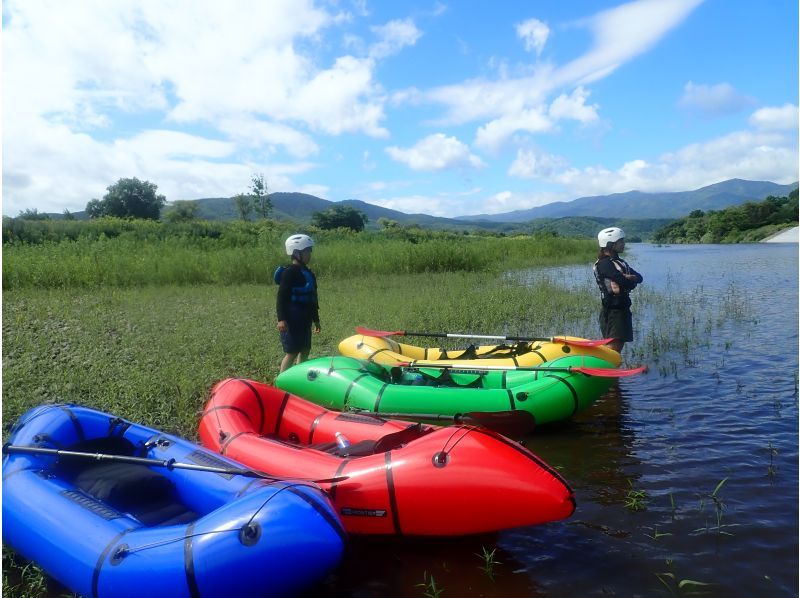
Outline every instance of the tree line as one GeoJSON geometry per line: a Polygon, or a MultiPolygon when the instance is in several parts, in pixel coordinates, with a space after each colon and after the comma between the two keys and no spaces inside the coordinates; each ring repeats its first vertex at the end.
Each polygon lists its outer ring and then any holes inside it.
{"type": "Polygon", "coordinates": [[[700,210],[694,210],[687,216],[664,226],[655,232],[653,238],[654,242],[663,243],[726,243],[755,242],[763,239],[789,226],[798,224],[798,190],[794,189],[787,198],[770,196],[759,202],[749,202],[719,210],[711,210],[707,212],[700,210]]]}
{"type": "MultiPolygon", "coordinates": [[[[166,204],[165,196],[157,193],[157,185],[149,181],[143,181],[135,177],[121,179],[107,188],[107,192],[102,199],[91,199],[86,206],[86,214],[91,219],[107,217],[152,220],[159,220],[162,216],[162,210],[166,204]]],[[[236,194],[231,199],[241,220],[248,221],[254,216],[267,220],[272,212],[273,206],[268,189],[268,185],[263,174],[254,174],[251,179],[251,184],[247,192],[236,194]]],[[[348,206],[335,206],[330,209],[312,214],[312,224],[319,229],[328,230],[338,228],[346,228],[358,232],[363,231],[368,220],[367,216],[361,211],[348,206]]],[[[197,220],[198,202],[189,200],[177,200],[164,213],[164,220],[171,223],[191,222],[197,220]]],[[[23,210],[16,218],[20,220],[45,220],[50,218],[48,214],[40,213],[35,209],[23,210]]],[[[75,216],[65,209],[63,216],[64,220],[73,220],[75,216]]]]}

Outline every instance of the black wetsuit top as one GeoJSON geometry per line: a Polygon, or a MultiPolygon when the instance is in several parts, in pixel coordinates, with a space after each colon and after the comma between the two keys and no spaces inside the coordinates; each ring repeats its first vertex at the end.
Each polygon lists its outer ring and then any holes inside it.
{"type": "Polygon", "coordinates": [[[627,308],[631,307],[630,292],[643,281],[642,275],[632,269],[628,263],[618,256],[614,257],[605,255],[596,261],[593,267],[594,276],[600,290],[603,307],[614,309],[627,308]],[[633,274],[636,278],[632,280],[626,278],[623,274],[633,274]],[[618,286],[619,292],[614,294],[612,281],[618,286]]]}

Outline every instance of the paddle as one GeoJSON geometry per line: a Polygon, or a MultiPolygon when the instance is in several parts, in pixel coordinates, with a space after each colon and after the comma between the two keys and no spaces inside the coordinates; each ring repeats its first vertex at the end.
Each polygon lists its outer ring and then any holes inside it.
{"type": "Polygon", "coordinates": [[[594,347],[606,345],[615,339],[610,338],[596,340],[582,339],[569,339],[565,337],[533,337],[490,335],[484,335],[460,333],[436,333],[420,332],[398,331],[380,331],[358,326],[355,331],[361,335],[376,337],[399,336],[415,336],[449,338],[464,338],[528,342],[541,341],[584,347],[594,347]]]}
{"type": "Polygon", "coordinates": [[[443,414],[373,412],[364,410],[351,410],[362,415],[369,415],[381,418],[392,418],[416,421],[450,421],[457,425],[472,425],[479,426],[502,432],[504,434],[513,436],[531,432],[535,426],[535,417],[530,413],[523,410],[488,412],[482,412],[476,411],[451,415],[443,414]]]}
{"type": "Polygon", "coordinates": [[[524,367],[489,365],[472,365],[464,366],[448,364],[440,364],[428,362],[402,362],[396,365],[400,367],[419,369],[441,369],[457,371],[461,373],[478,373],[482,371],[496,370],[515,371],[570,372],[582,373],[591,376],[617,378],[635,375],[647,371],[647,365],[629,369],[607,368],[599,368],[579,366],[536,366],[524,367]]]}
{"type": "Polygon", "coordinates": [[[190,463],[177,462],[173,459],[167,459],[163,460],[112,454],[92,453],[7,444],[2,447],[3,454],[14,453],[52,455],[60,457],[91,459],[97,461],[108,461],[166,468],[170,470],[175,469],[182,469],[214,473],[283,481],[305,481],[313,483],[336,483],[346,480],[349,476],[341,476],[322,479],[288,478],[271,476],[265,473],[249,469],[231,468],[208,466],[190,463]]]}

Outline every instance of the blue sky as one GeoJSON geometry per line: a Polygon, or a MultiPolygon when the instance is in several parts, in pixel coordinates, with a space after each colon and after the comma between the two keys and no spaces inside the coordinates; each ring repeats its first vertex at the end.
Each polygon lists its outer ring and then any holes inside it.
{"type": "Polygon", "coordinates": [[[537,2],[310,0],[237,1],[7,0],[3,4],[3,214],[13,216],[28,208],[46,212],[79,211],[121,177],[136,177],[154,182],[168,200],[231,196],[247,190],[253,174],[263,174],[271,191],[304,191],[332,201],[357,199],[403,211],[447,216],[504,212],[587,196],[629,191],[682,191],[733,178],[789,183],[798,180],[798,5],[796,0],[635,0],[631,2],[542,0],[537,2]]]}

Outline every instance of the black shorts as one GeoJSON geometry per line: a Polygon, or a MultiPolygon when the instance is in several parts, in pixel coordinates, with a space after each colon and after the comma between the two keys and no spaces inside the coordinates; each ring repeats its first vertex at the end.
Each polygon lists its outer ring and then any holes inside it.
{"type": "Polygon", "coordinates": [[[284,352],[293,354],[305,351],[311,349],[311,324],[301,325],[294,325],[290,322],[286,331],[280,333],[280,339],[284,352]]]}
{"type": "Polygon", "coordinates": [[[612,338],[621,340],[625,342],[633,342],[632,314],[629,308],[609,308],[603,307],[600,313],[599,320],[601,333],[603,338],[612,338]]]}

